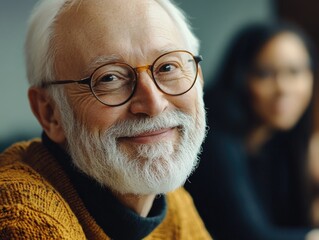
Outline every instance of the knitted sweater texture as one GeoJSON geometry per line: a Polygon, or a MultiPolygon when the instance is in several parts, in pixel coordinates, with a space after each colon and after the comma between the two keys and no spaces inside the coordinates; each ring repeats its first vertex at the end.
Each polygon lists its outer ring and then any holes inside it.
{"type": "MultiPolygon", "coordinates": [[[[40,140],[33,140],[28,142],[21,142],[16,144],[9,148],[0,155],[0,239],[57,239],[62,240],[66,239],[71,240],[85,239],[94,240],[105,240],[110,239],[90,215],[69,179],[62,168],[42,144],[40,140]]],[[[173,192],[167,194],[167,213],[163,221],[145,240],[167,240],[171,239],[182,240],[202,240],[211,239],[194,207],[192,199],[184,189],[181,188],[173,192]]]]}

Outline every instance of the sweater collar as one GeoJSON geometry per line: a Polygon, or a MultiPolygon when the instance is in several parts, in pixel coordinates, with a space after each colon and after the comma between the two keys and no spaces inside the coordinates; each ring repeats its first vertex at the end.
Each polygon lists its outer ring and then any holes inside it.
{"type": "Polygon", "coordinates": [[[52,141],[44,132],[42,138],[43,143],[64,169],[69,177],[76,190],[90,213],[100,227],[104,230],[107,235],[116,240],[129,239],[142,239],[152,232],[163,220],[166,214],[166,201],[165,196],[159,196],[154,200],[153,205],[147,217],[142,217],[120,203],[107,188],[101,186],[94,180],[81,172],[73,165],[71,157],[57,144],[52,141]]]}

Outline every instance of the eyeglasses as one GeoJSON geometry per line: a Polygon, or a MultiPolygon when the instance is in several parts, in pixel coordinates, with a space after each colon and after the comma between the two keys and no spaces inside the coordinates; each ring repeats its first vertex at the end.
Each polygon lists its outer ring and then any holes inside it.
{"type": "Polygon", "coordinates": [[[92,93],[98,101],[105,105],[113,107],[122,105],[130,100],[134,93],[138,82],[137,74],[144,70],[149,71],[155,84],[160,91],[168,95],[175,96],[181,95],[189,91],[194,85],[196,81],[198,72],[198,63],[203,60],[201,56],[195,56],[189,52],[184,50],[178,50],[165,53],[157,58],[152,65],[141,66],[134,68],[125,63],[117,62],[108,63],[100,66],[92,73],[90,77],[79,80],[64,80],[45,82],[43,83],[42,87],[46,87],[52,85],[76,83],[89,85],[90,89],[92,93]]]}

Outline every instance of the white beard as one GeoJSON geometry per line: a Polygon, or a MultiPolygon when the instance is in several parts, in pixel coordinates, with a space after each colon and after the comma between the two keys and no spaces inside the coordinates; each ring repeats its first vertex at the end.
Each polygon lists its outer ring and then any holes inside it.
{"type": "Polygon", "coordinates": [[[164,113],[156,117],[128,120],[115,124],[104,132],[89,132],[85,125],[76,120],[72,113],[68,113],[66,104],[63,105],[64,111],[61,111],[65,133],[68,143],[69,152],[75,165],[82,171],[93,178],[102,185],[122,194],[127,194],[127,193],[140,195],[153,194],[162,194],[173,190],[184,184],[186,180],[198,163],[198,155],[201,149],[201,145],[206,133],[206,126],[204,105],[201,97],[199,102],[197,116],[193,117],[179,111],[173,111],[164,113]],[[141,144],[129,153],[121,148],[121,144],[117,141],[119,137],[128,136],[133,136],[142,133],[171,127],[177,127],[179,135],[177,143],[166,141],[162,141],[150,144],[141,144]]]}

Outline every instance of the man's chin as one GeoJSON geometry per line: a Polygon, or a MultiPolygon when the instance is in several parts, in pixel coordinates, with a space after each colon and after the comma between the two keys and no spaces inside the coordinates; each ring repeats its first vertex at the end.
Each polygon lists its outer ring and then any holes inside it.
{"type": "Polygon", "coordinates": [[[147,173],[134,174],[134,176],[129,177],[125,172],[114,174],[113,176],[109,176],[102,179],[96,176],[92,175],[90,176],[102,185],[108,187],[112,192],[116,192],[123,195],[129,194],[140,195],[153,195],[164,194],[173,191],[178,188],[182,186],[185,182],[189,174],[178,172],[172,172],[165,174],[158,174],[155,169],[149,168],[147,173]]]}

